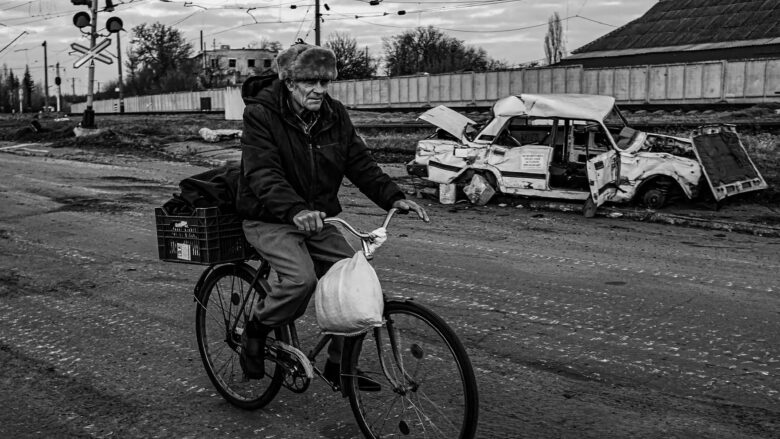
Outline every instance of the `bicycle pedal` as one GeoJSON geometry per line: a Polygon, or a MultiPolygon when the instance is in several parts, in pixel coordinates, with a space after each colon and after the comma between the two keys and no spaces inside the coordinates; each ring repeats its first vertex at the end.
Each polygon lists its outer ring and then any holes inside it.
{"type": "Polygon", "coordinates": [[[293,357],[295,361],[303,367],[304,374],[309,379],[313,379],[314,373],[311,363],[303,352],[293,346],[277,340],[271,344],[271,348],[275,348],[277,351],[277,358],[279,357],[279,353],[285,353],[293,357]]]}

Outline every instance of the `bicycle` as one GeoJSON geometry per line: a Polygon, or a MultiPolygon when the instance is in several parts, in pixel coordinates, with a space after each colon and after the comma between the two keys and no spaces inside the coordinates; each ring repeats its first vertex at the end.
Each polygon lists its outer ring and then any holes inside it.
{"type": "MultiPolygon", "coordinates": [[[[239,365],[241,337],[252,308],[268,291],[269,265],[256,254],[241,262],[210,265],[202,274],[195,288],[197,342],[203,363],[210,380],[225,400],[242,409],[258,409],[270,403],[283,386],[297,394],[306,391],[315,375],[322,379],[334,390],[349,398],[350,406],[362,433],[369,438],[404,436],[454,438],[474,438],[478,417],[478,390],[470,360],[461,342],[444,320],[432,311],[410,299],[384,297],[384,325],[358,336],[346,337],[342,354],[340,382],[329,382],[316,365],[316,358],[333,335],[322,335],[307,355],[303,354],[295,321],[274,329],[266,344],[266,377],[260,380],[246,380],[239,365]],[[363,392],[358,385],[358,368],[364,377],[381,385],[380,392],[363,392]],[[249,264],[249,260],[260,262],[256,269],[249,264]]],[[[362,249],[370,261],[372,255],[369,245],[376,237],[370,233],[360,232],[340,218],[327,218],[326,223],[337,223],[361,240],[362,249]]],[[[390,209],[382,226],[387,227],[397,209],[390,209]]]]}

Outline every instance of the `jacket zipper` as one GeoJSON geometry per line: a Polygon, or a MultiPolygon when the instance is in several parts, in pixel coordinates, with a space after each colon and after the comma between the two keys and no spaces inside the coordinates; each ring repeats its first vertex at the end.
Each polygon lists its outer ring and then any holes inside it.
{"type": "Polygon", "coordinates": [[[314,142],[312,137],[307,133],[308,141],[309,158],[310,166],[310,179],[311,177],[309,188],[309,210],[315,210],[314,203],[315,193],[314,195],[314,190],[316,182],[316,171],[314,155],[314,142]]]}

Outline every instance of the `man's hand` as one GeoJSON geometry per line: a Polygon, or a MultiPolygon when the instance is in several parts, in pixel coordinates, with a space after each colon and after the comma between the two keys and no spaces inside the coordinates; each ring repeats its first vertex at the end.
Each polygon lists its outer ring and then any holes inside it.
{"type": "Polygon", "coordinates": [[[393,207],[405,212],[413,211],[417,214],[419,218],[426,222],[431,222],[425,210],[415,202],[411,200],[406,199],[402,199],[394,202],[392,206],[393,207]]]}
{"type": "Polygon", "coordinates": [[[293,222],[299,230],[310,232],[317,232],[321,231],[324,225],[323,220],[326,216],[325,212],[317,211],[302,210],[302,211],[295,215],[293,219],[293,222]]]}

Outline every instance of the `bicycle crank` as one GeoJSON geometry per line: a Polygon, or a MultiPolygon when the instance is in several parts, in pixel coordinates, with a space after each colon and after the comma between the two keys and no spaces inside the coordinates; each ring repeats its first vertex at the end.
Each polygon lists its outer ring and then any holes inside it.
{"type": "Polygon", "coordinates": [[[285,375],[283,385],[294,393],[303,393],[308,389],[314,374],[313,367],[305,354],[298,349],[286,343],[277,340],[268,348],[273,354],[277,363],[285,369],[285,375]]]}

